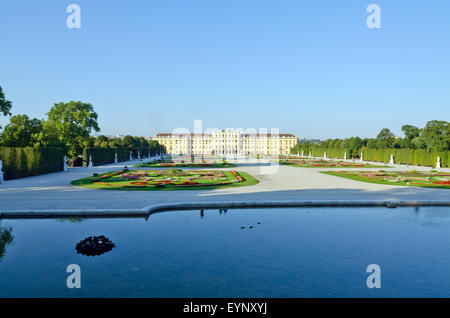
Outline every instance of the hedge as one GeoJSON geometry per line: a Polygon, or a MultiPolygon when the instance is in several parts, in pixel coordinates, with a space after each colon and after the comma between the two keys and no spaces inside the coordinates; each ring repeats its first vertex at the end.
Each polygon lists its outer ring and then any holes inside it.
{"type": "Polygon", "coordinates": [[[115,159],[115,155],[117,152],[118,162],[129,160],[130,154],[130,150],[124,147],[116,148],[89,147],[83,149],[83,166],[88,166],[89,162],[89,157],[92,156],[93,165],[99,165],[111,163],[114,163],[115,159]]]}
{"type": "MultiPolygon", "coordinates": [[[[89,156],[92,156],[93,165],[100,165],[105,164],[114,163],[115,159],[115,155],[117,151],[119,162],[126,161],[130,160],[130,150],[132,153],[132,157],[137,159],[138,155],[138,150],[131,150],[126,147],[113,148],[93,147],[88,147],[83,149],[83,166],[89,166],[89,156]]],[[[141,158],[148,157],[149,151],[151,156],[155,156],[159,150],[153,147],[143,148],[140,151],[141,158]]]]}
{"type": "Polygon", "coordinates": [[[412,149],[401,148],[397,149],[367,149],[363,150],[363,159],[366,160],[381,162],[389,162],[392,153],[394,157],[394,162],[401,164],[408,164],[421,166],[436,167],[437,157],[439,156],[441,160],[441,167],[449,167],[450,165],[449,161],[450,155],[449,156],[450,151],[436,152],[438,151],[428,151],[424,149],[418,149],[416,150],[412,149]]]}
{"type": "Polygon", "coordinates": [[[8,180],[55,172],[63,170],[63,166],[64,150],[60,148],[37,148],[27,147],[23,148],[19,147],[0,147],[0,159],[3,163],[4,180],[8,180]]]}
{"type": "MultiPolygon", "coordinates": [[[[390,161],[391,153],[394,157],[394,162],[398,164],[406,164],[422,166],[435,167],[436,165],[438,155],[441,160],[441,167],[450,167],[450,151],[436,152],[438,151],[428,151],[424,149],[416,149],[418,150],[404,148],[392,149],[367,149],[363,148],[358,154],[357,159],[362,151],[363,155],[363,160],[387,163],[390,161]]],[[[344,158],[345,153],[347,153],[347,158],[350,159],[351,149],[337,149],[316,147],[312,147],[303,149],[305,157],[309,155],[310,150],[313,157],[323,157],[325,152],[327,153],[327,157],[336,158],[344,158]]],[[[301,155],[302,148],[295,147],[291,150],[291,154],[297,154],[297,149],[301,155]]]]}

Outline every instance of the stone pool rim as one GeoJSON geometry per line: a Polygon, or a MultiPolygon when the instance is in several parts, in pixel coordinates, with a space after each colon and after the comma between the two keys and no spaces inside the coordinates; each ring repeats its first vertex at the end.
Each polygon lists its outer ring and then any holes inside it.
{"type": "Polygon", "coordinates": [[[329,207],[383,207],[387,208],[408,207],[450,207],[450,201],[397,201],[399,200],[357,201],[351,201],[251,201],[215,202],[168,203],[151,205],[140,209],[67,209],[45,210],[8,210],[0,211],[0,219],[6,219],[59,218],[99,218],[148,217],[152,214],[170,211],[212,209],[229,209],[274,208],[287,208],[291,207],[306,208],[329,207]]]}

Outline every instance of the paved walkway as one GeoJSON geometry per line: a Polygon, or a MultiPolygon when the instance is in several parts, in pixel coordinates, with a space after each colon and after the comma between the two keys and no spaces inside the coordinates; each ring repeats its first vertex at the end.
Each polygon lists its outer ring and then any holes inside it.
{"type": "MultiPolygon", "coordinates": [[[[238,167],[232,169],[249,173],[260,181],[258,185],[251,186],[212,190],[149,191],[122,191],[87,189],[70,185],[71,181],[89,176],[95,172],[100,173],[121,169],[126,165],[130,168],[138,162],[132,161],[90,168],[71,168],[66,172],[61,172],[7,181],[0,185],[0,211],[21,210],[33,210],[37,211],[62,209],[140,209],[153,204],[187,202],[212,202],[253,201],[328,200],[358,200],[362,201],[373,200],[403,200],[450,201],[450,190],[383,185],[355,181],[319,173],[319,171],[338,170],[329,168],[302,168],[279,165],[272,166],[266,162],[255,160],[249,161],[238,160],[238,167]]],[[[404,170],[409,169],[426,170],[430,168],[397,166],[392,169],[380,168],[386,170],[404,170]]],[[[372,171],[379,169],[356,169],[372,171]]],[[[448,172],[450,169],[440,169],[448,172]]]]}

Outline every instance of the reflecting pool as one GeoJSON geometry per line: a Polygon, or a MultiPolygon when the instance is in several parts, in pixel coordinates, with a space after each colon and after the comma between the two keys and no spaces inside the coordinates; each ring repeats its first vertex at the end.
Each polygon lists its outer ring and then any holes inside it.
{"type": "Polygon", "coordinates": [[[216,210],[194,211],[177,211],[152,214],[148,219],[134,218],[0,220],[0,297],[450,297],[450,212],[448,208],[426,207],[420,208],[300,208],[278,209],[230,209],[226,212],[216,210]],[[115,246],[94,256],[77,253],[76,244],[90,237],[107,238],[115,246]],[[378,264],[381,269],[381,289],[369,289],[366,284],[368,264],[378,264]],[[65,283],[69,274],[65,270],[72,263],[81,267],[81,289],[69,289],[65,283]]]}

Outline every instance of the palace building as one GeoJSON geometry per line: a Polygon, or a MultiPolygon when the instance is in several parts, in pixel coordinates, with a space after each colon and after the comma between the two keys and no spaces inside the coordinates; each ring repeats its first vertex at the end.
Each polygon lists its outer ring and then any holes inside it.
{"type": "Polygon", "coordinates": [[[238,131],[230,130],[221,130],[209,134],[171,133],[161,133],[152,138],[165,147],[168,154],[196,154],[213,155],[226,154],[263,155],[273,155],[286,154],[290,153],[291,148],[297,144],[298,138],[292,134],[258,134],[242,133],[238,131]]]}

